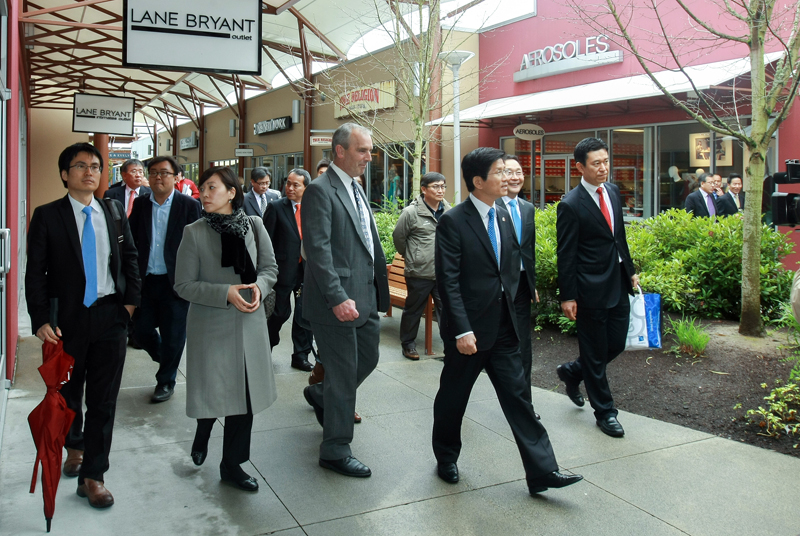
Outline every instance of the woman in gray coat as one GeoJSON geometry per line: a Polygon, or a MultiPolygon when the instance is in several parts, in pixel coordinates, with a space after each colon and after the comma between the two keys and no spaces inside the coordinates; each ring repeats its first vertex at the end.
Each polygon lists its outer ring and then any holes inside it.
{"type": "Polygon", "coordinates": [[[185,228],[177,256],[175,290],[180,297],[190,302],[187,323],[187,415],[199,421],[191,453],[194,463],[201,466],[207,454],[208,441],[216,418],[225,417],[222,461],[220,465],[221,478],[251,492],[258,489],[257,481],[242,470],[240,465],[249,459],[250,443],[253,415],[269,407],[277,399],[265,316],[262,308],[262,301],[276,283],[278,271],[271,242],[260,218],[246,216],[242,210],[243,194],[236,175],[229,167],[212,167],[199,180],[200,200],[203,205],[202,218],[185,228]]]}

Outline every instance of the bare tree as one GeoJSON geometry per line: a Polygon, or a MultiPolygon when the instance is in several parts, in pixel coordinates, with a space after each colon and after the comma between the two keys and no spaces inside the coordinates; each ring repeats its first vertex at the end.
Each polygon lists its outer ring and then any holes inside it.
{"type": "Polygon", "coordinates": [[[749,179],[743,225],[744,233],[742,276],[742,306],[739,330],[743,335],[763,336],[760,279],[761,236],[761,205],[766,154],[773,136],[787,116],[798,93],[798,53],[800,42],[800,2],[785,2],[773,0],[711,0],[694,7],[683,0],[609,0],[592,6],[581,0],[568,0],[569,5],[590,26],[601,31],[617,44],[633,54],[645,72],[671,102],[707,129],[721,136],[739,140],[750,154],[745,170],[749,179]],[[688,66],[698,63],[709,49],[743,45],[749,48],[750,71],[749,80],[727,87],[702,90],[695,86],[688,66]],[[655,73],[665,70],[683,74],[695,90],[691,100],[670,92],[655,73]],[[765,61],[767,51],[782,52],[775,61],[765,61]]]}

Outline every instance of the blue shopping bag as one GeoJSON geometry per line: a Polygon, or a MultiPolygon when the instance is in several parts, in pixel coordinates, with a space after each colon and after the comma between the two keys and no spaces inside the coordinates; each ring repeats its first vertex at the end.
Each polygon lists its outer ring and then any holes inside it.
{"type": "Polygon", "coordinates": [[[640,350],[652,348],[661,348],[661,299],[660,294],[648,293],[643,293],[641,287],[637,287],[638,293],[630,297],[630,312],[629,325],[625,350],[640,350]]]}

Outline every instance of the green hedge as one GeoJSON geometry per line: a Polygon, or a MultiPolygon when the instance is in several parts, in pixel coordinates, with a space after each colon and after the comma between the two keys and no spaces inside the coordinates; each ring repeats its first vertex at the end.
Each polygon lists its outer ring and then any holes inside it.
{"type": "MultiPolygon", "coordinates": [[[[738,320],[741,307],[742,220],[738,216],[722,218],[715,222],[709,218],[695,218],[681,209],[672,209],[655,217],[632,223],[626,228],[630,251],[644,291],[661,293],[664,310],[710,318],[724,318],[738,320]]],[[[793,273],[783,267],[782,261],[791,251],[791,245],[785,235],[764,225],[762,236],[761,273],[762,313],[767,320],[780,316],[781,304],[789,299],[793,273]]],[[[557,295],[557,281],[556,204],[536,212],[537,238],[536,256],[537,270],[537,286],[542,303],[538,309],[542,319],[557,323],[561,313],[557,295]]]]}

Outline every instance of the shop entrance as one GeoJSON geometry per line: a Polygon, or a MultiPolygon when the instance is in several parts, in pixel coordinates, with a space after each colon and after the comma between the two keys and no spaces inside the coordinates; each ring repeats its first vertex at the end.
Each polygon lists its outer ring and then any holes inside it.
{"type": "Polygon", "coordinates": [[[577,169],[573,156],[569,154],[560,154],[556,155],[547,155],[543,157],[543,164],[541,167],[541,175],[537,179],[536,189],[540,192],[539,198],[544,200],[548,204],[560,201],[562,197],[572,189],[580,184],[581,176],[577,169]]]}

